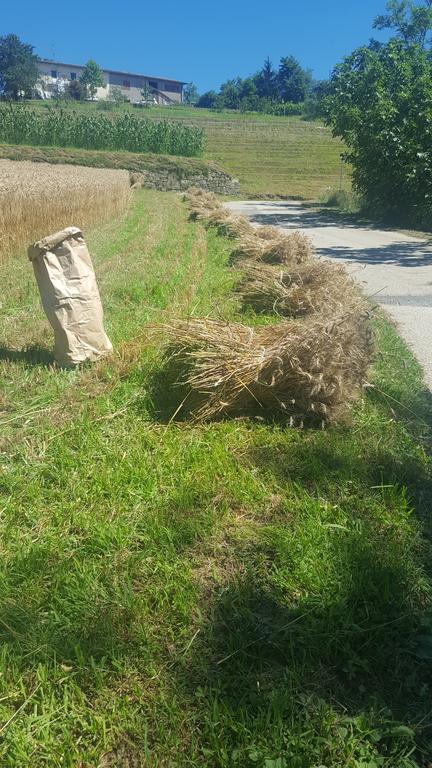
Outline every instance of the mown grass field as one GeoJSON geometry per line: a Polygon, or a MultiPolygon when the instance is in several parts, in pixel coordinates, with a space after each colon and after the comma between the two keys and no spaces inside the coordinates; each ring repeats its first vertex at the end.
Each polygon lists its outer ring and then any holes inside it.
{"type": "Polygon", "coordinates": [[[242,191],[247,197],[267,197],[276,196],[299,197],[305,199],[318,199],[330,188],[338,187],[340,182],[340,156],[343,149],[341,142],[332,138],[330,130],[320,122],[306,122],[296,117],[282,118],[265,115],[225,113],[219,115],[208,110],[190,110],[190,117],[176,117],[178,110],[171,110],[170,119],[192,120],[204,128],[207,138],[204,156],[218,163],[240,180],[242,191]]]}
{"type": "MultiPolygon", "coordinates": [[[[242,317],[231,289],[236,276],[227,265],[231,243],[187,219],[187,211],[179,196],[140,190],[128,214],[88,236],[105,309],[107,329],[117,349],[113,359],[80,371],[60,371],[51,365],[51,333],[41,311],[29,264],[21,256],[0,268],[3,289],[0,322],[1,427],[0,694],[0,764],[6,768],[110,768],[148,766],[272,768],[346,767],[425,768],[432,758],[431,682],[432,626],[430,575],[430,510],[432,490],[428,449],[430,408],[416,363],[390,326],[378,318],[379,352],[368,391],[342,426],[326,431],[295,431],[273,423],[243,419],[198,425],[171,423],[163,405],[164,363],[146,324],[182,314],[235,320],[242,317]]],[[[245,321],[258,322],[250,312],[245,321]]]]}
{"type": "MultiPolygon", "coordinates": [[[[299,197],[305,199],[319,199],[329,189],[340,188],[340,156],[344,146],[340,141],[332,138],[330,130],[319,122],[306,122],[296,117],[289,118],[255,114],[242,114],[231,111],[219,113],[208,110],[186,107],[164,108],[153,108],[139,111],[127,105],[114,113],[118,114],[128,110],[158,120],[162,118],[197,125],[204,128],[207,139],[203,158],[217,162],[227,171],[240,179],[243,197],[265,197],[274,196],[299,197]]],[[[89,111],[96,110],[96,104],[75,104],[66,108],[89,111]]],[[[343,183],[346,188],[350,188],[349,175],[345,169],[343,183]]],[[[44,108],[42,101],[31,104],[44,108]]]]}

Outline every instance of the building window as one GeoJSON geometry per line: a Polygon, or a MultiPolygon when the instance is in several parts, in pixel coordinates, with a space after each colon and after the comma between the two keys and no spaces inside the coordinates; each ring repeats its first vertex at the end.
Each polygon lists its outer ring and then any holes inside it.
{"type": "Polygon", "coordinates": [[[165,82],[164,86],[165,84],[164,90],[168,92],[179,93],[180,93],[180,85],[176,83],[169,82],[165,82]]]}
{"type": "Polygon", "coordinates": [[[51,70],[51,77],[54,79],[58,78],[57,77],[57,71],[55,70],[51,70]]]}
{"type": "Polygon", "coordinates": [[[130,80],[123,80],[123,87],[127,89],[130,89],[131,85],[130,80]]]}
{"type": "Polygon", "coordinates": [[[71,72],[70,75],[70,79],[73,81],[75,81],[77,76],[75,72],[71,72]]]}
{"type": "Polygon", "coordinates": [[[149,80],[148,84],[150,88],[156,89],[156,90],[158,89],[158,85],[157,81],[151,80],[149,80]]]}

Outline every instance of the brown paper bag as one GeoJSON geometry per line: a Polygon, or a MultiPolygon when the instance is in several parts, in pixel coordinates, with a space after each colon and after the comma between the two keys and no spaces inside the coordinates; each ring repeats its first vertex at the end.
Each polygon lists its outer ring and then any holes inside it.
{"type": "Polygon", "coordinates": [[[55,341],[54,353],[56,361],[63,366],[72,366],[88,361],[94,360],[111,350],[112,346],[104,330],[102,306],[91,259],[81,231],[75,227],[69,227],[63,230],[47,237],[29,247],[28,256],[32,262],[44,310],[54,331],[55,341]]]}

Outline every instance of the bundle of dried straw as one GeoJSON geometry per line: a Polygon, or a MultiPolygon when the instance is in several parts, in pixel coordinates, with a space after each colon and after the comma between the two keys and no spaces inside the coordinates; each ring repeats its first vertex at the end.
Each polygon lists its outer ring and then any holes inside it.
{"type": "Polygon", "coordinates": [[[233,259],[257,259],[269,264],[291,264],[301,263],[311,258],[313,254],[312,242],[306,236],[298,232],[287,233],[270,226],[259,227],[253,226],[247,218],[236,214],[222,205],[214,194],[191,188],[185,195],[189,205],[191,218],[200,220],[210,227],[216,227],[219,233],[237,239],[237,246],[233,253],[233,259]]]}
{"type": "Polygon", "coordinates": [[[244,306],[250,305],[255,311],[268,314],[275,313],[284,317],[300,317],[314,313],[322,312],[329,316],[337,315],[349,309],[353,312],[362,311],[365,307],[365,302],[343,266],[326,261],[316,259],[296,265],[293,269],[268,265],[258,261],[250,260],[241,263],[242,277],[235,289],[240,295],[244,306]]]}
{"type": "Polygon", "coordinates": [[[311,259],[313,255],[313,250],[311,242],[308,237],[298,232],[290,233],[279,233],[279,236],[271,240],[262,238],[257,234],[242,236],[239,240],[236,248],[232,255],[234,260],[253,259],[268,264],[282,264],[289,265],[300,264],[311,259]]]}
{"type": "Polygon", "coordinates": [[[334,420],[353,397],[364,379],[369,362],[370,342],[369,324],[365,315],[358,315],[354,318],[341,315],[330,320],[317,316],[302,320],[285,321],[275,325],[252,329],[241,324],[229,324],[208,320],[178,321],[163,328],[170,344],[170,358],[180,363],[179,383],[186,384],[193,397],[184,399],[183,407],[199,420],[230,415],[279,415],[316,425],[334,420]]]}

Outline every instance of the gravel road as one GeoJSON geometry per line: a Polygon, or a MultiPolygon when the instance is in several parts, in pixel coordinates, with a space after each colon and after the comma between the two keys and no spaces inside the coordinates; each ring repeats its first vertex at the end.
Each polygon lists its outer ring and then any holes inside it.
{"type": "Polygon", "coordinates": [[[307,204],[295,202],[252,201],[240,202],[228,203],[230,208],[249,217],[256,224],[271,224],[284,229],[298,229],[305,232],[313,241],[318,255],[336,261],[344,261],[352,277],[361,285],[366,294],[382,305],[395,322],[400,332],[411,348],[424,369],[426,385],[432,390],[432,243],[396,232],[340,223],[328,213],[323,213],[307,204]]]}

